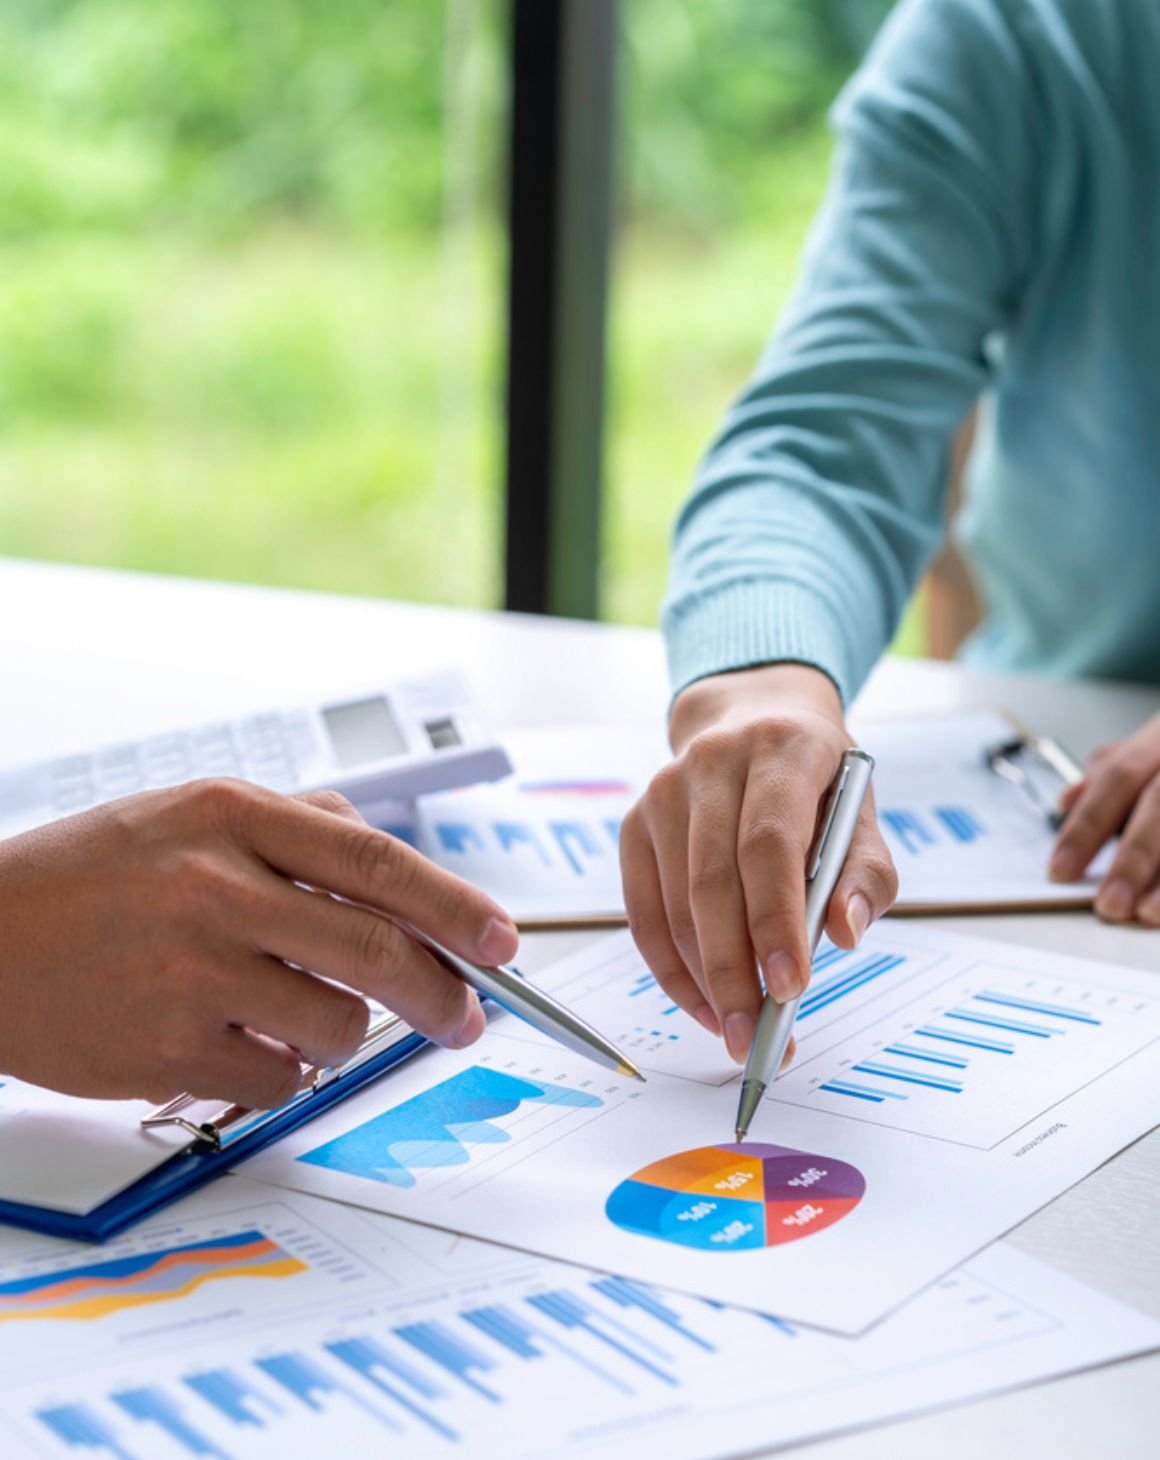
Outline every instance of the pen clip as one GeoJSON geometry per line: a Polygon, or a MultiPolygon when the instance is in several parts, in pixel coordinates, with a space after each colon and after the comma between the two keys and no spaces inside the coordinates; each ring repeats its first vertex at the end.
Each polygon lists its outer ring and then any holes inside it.
{"type": "Polygon", "coordinates": [[[823,852],[830,833],[837,810],[848,781],[850,772],[849,765],[844,758],[837,777],[831,787],[818,832],[815,841],[813,853],[807,865],[806,882],[812,881],[818,872],[823,852]]]}

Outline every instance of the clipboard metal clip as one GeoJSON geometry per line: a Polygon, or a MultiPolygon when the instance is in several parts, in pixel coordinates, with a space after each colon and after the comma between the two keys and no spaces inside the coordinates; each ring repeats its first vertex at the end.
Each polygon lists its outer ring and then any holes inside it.
{"type": "Polygon", "coordinates": [[[1058,804],[1061,791],[1077,783],[1082,777],[1083,771],[1071,755],[1056,742],[1048,737],[1020,734],[984,750],[984,761],[991,771],[1019,789],[1040,816],[1044,817],[1053,830],[1058,830],[1063,823],[1064,813],[1058,804]],[[1052,793],[1048,786],[1059,787],[1052,793]]]}
{"type": "Polygon", "coordinates": [[[242,1106],[203,1099],[187,1093],[180,1094],[142,1118],[141,1129],[179,1128],[191,1137],[191,1149],[209,1153],[220,1153],[225,1144],[301,1102],[365,1063],[408,1035],[409,1029],[397,1015],[379,1006],[374,1006],[368,1031],[356,1056],[340,1067],[302,1064],[302,1087],[290,1100],[276,1110],[255,1110],[242,1106]]]}

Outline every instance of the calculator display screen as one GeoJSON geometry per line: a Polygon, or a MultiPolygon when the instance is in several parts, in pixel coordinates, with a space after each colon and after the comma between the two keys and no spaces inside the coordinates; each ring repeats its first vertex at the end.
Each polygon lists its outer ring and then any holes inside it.
{"type": "Polygon", "coordinates": [[[388,700],[383,695],[324,708],[321,713],[331,739],[337,764],[344,769],[397,756],[407,750],[407,742],[393,714],[388,700]]]}

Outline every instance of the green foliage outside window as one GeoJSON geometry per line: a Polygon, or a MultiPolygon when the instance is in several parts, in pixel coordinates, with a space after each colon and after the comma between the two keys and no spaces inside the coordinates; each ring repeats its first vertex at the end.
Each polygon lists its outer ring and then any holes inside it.
{"type": "MultiPolygon", "coordinates": [[[[0,10],[0,552],[482,605],[498,601],[501,454],[505,6],[489,0],[8,0],[0,10]]],[[[824,111],[887,7],[886,0],[622,0],[622,217],[614,295],[605,607],[610,616],[651,623],[661,591],[668,523],[717,415],[746,373],[785,292],[827,165],[824,111]]]]}

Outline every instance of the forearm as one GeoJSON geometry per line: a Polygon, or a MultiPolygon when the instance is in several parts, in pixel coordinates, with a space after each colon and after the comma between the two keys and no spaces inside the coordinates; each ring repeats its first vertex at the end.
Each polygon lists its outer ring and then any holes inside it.
{"type": "Polygon", "coordinates": [[[1002,31],[1006,11],[996,0],[948,0],[908,7],[840,113],[843,136],[825,206],[815,225],[796,294],[752,380],[722,425],[678,520],[664,621],[675,690],[714,672],[789,660],[811,664],[829,674],[847,704],[894,633],[903,607],[943,534],[949,448],[954,433],[990,378],[985,340],[1015,316],[1033,246],[1032,130],[1022,52],[1002,31]]]}

